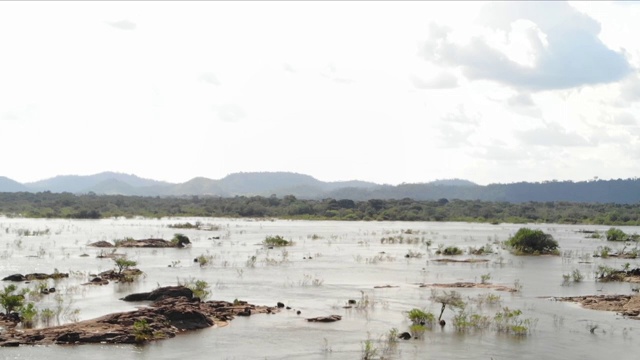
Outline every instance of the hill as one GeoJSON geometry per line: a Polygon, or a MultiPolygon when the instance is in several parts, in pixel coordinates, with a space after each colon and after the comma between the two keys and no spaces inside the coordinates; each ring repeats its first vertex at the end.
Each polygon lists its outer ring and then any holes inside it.
{"type": "Polygon", "coordinates": [[[99,194],[138,196],[212,196],[223,197],[246,196],[262,196],[267,197],[274,195],[281,197],[292,195],[301,199],[349,199],[359,201],[374,199],[401,199],[426,200],[453,199],[519,203],[533,201],[537,202],[558,201],[594,203],[610,203],[627,204],[640,202],[640,179],[628,179],[604,180],[578,182],[566,181],[479,185],[467,180],[460,179],[438,180],[426,183],[405,183],[398,185],[383,185],[359,180],[345,181],[325,182],[308,175],[289,172],[244,172],[231,174],[218,180],[199,177],[177,184],[141,178],[137,176],[113,172],[105,172],[87,176],[70,175],[60,176],[31,183],[22,184],[5,177],[0,177],[0,192],[68,192],[78,194],[92,193],[99,194]]]}

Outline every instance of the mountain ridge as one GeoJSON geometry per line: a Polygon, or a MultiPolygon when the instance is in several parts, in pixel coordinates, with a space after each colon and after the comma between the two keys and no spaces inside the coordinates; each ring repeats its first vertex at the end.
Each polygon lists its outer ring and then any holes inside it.
{"type": "Polygon", "coordinates": [[[118,195],[133,196],[214,196],[223,197],[246,196],[282,196],[291,195],[299,198],[314,199],[332,198],[337,199],[365,200],[378,199],[400,199],[427,200],[450,199],[492,201],[497,202],[525,202],[529,201],[548,202],[558,201],[626,204],[640,202],[640,179],[627,179],[597,180],[576,182],[570,181],[520,182],[516,183],[479,185],[465,179],[446,179],[423,183],[404,183],[397,185],[380,184],[358,180],[338,181],[328,182],[319,180],[309,175],[290,172],[243,172],[230,174],[220,179],[211,179],[204,177],[196,177],[183,183],[172,183],[139,177],[135,175],[115,172],[104,172],[91,175],[63,175],[24,184],[0,175],[0,192],[68,192],[76,194],[118,195]]]}

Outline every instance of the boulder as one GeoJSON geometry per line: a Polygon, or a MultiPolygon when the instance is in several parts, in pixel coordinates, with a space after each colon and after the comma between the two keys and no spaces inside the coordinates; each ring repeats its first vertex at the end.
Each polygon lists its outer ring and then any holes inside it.
{"type": "Polygon", "coordinates": [[[333,322],[341,320],[342,317],[339,315],[332,315],[328,316],[311,318],[307,318],[307,321],[312,322],[333,322]]]}
{"type": "Polygon", "coordinates": [[[2,279],[4,281],[13,281],[17,282],[26,281],[26,279],[24,275],[20,274],[12,274],[14,275],[10,275],[2,279]]]}
{"type": "Polygon", "coordinates": [[[167,287],[162,287],[154,290],[150,292],[140,293],[136,293],[128,295],[120,300],[127,301],[155,301],[160,300],[166,298],[171,298],[184,297],[190,300],[193,298],[193,291],[187,287],[181,286],[171,286],[167,287]]]}

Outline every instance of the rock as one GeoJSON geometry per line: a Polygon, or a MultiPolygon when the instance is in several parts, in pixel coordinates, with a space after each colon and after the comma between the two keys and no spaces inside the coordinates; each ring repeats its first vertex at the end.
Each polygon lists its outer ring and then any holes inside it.
{"type": "Polygon", "coordinates": [[[357,301],[353,299],[349,299],[348,302],[349,305],[353,305],[357,304],[357,301]]]}
{"type": "Polygon", "coordinates": [[[18,282],[25,281],[26,279],[24,275],[20,274],[12,274],[14,275],[10,275],[2,279],[4,281],[13,281],[18,282]]]}
{"type": "Polygon", "coordinates": [[[280,302],[278,302],[277,305],[278,308],[283,308],[285,307],[284,303],[280,302]]]}
{"type": "Polygon", "coordinates": [[[110,248],[115,246],[111,243],[106,241],[97,241],[99,242],[90,243],[88,246],[96,247],[101,248],[110,248]]]}
{"type": "Polygon", "coordinates": [[[322,322],[326,323],[327,322],[331,322],[340,321],[342,317],[339,315],[329,315],[331,316],[319,317],[311,318],[307,318],[307,321],[312,322],[322,322]]]}
{"type": "Polygon", "coordinates": [[[439,321],[439,325],[443,327],[444,326],[446,325],[446,321],[443,319],[439,321]]]}
{"type": "Polygon", "coordinates": [[[405,332],[401,333],[398,337],[403,340],[410,340],[412,336],[411,335],[409,332],[405,332]]]}
{"type": "Polygon", "coordinates": [[[295,313],[298,315],[302,314],[301,313],[301,311],[299,310],[295,313]]]}
{"type": "Polygon", "coordinates": [[[181,286],[171,286],[167,287],[163,287],[156,289],[151,292],[130,294],[120,300],[127,301],[153,301],[160,300],[166,298],[171,298],[184,297],[190,300],[193,298],[193,291],[187,287],[181,286]]]}
{"type": "MultiPolygon", "coordinates": [[[[144,320],[152,331],[150,338],[144,341],[151,341],[174,337],[178,334],[185,331],[207,328],[217,324],[221,326],[243,312],[249,312],[253,315],[278,312],[278,308],[250,305],[239,307],[231,303],[223,301],[195,302],[185,297],[168,297],[153,303],[149,306],[140,308],[134,311],[110,314],[99,318],[47,328],[15,330],[15,324],[9,325],[1,324],[7,328],[0,337],[0,346],[17,346],[23,344],[35,345],[64,344],[104,343],[113,344],[131,344],[136,342],[134,324],[144,320]]],[[[0,314],[0,319],[5,315],[0,314]]]]}

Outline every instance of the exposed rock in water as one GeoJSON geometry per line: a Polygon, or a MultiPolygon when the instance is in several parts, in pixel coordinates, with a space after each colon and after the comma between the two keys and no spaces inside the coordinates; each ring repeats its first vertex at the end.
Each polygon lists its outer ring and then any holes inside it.
{"type": "Polygon", "coordinates": [[[138,293],[128,295],[120,300],[127,301],[155,301],[161,299],[167,298],[171,298],[184,297],[188,299],[193,299],[193,291],[187,287],[181,286],[172,286],[168,287],[162,287],[154,290],[150,292],[138,293]]]}
{"type": "Polygon", "coordinates": [[[20,274],[14,274],[6,277],[1,280],[5,281],[11,281],[18,282],[25,281],[40,280],[53,279],[68,278],[70,274],[66,273],[60,273],[56,272],[52,274],[38,273],[33,273],[24,275],[20,274]]]}
{"type": "Polygon", "coordinates": [[[421,287],[426,287],[449,288],[478,288],[493,289],[497,291],[516,292],[519,291],[512,287],[501,285],[496,285],[488,283],[461,282],[457,282],[455,283],[445,283],[423,284],[418,285],[421,287]]]}
{"type": "Polygon", "coordinates": [[[183,239],[180,241],[175,242],[169,241],[162,239],[145,239],[139,240],[128,239],[119,242],[115,245],[105,241],[100,241],[93,243],[89,244],[89,246],[108,248],[109,247],[141,248],[172,248],[177,247],[181,248],[191,243],[188,239],[183,239]]]}
{"type": "Polygon", "coordinates": [[[106,241],[97,241],[99,242],[90,243],[88,246],[103,248],[110,248],[115,246],[111,243],[106,241]]]}
{"type": "Polygon", "coordinates": [[[0,338],[0,346],[68,344],[107,343],[113,344],[120,343],[135,343],[158,340],[174,337],[182,332],[214,326],[224,326],[237,315],[250,309],[251,314],[271,313],[278,312],[277,307],[270,307],[250,305],[235,305],[229,302],[221,301],[214,301],[202,302],[184,297],[166,297],[146,307],[129,312],[111,314],[95,319],[53,327],[38,329],[22,329],[16,332],[15,327],[8,327],[0,338]],[[140,330],[140,326],[134,327],[134,324],[145,324],[144,330],[140,330]]]}
{"type": "Polygon", "coordinates": [[[307,318],[307,321],[312,322],[333,322],[341,320],[342,317],[339,315],[332,315],[328,316],[311,318],[307,318]]]}
{"type": "Polygon", "coordinates": [[[561,297],[552,298],[553,300],[567,302],[573,302],[578,303],[587,309],[607,311],[614,311],[624,316],[626,316],[632,319],[640,320],[640,295],[589,295],[587,296],[561,297]]]}

